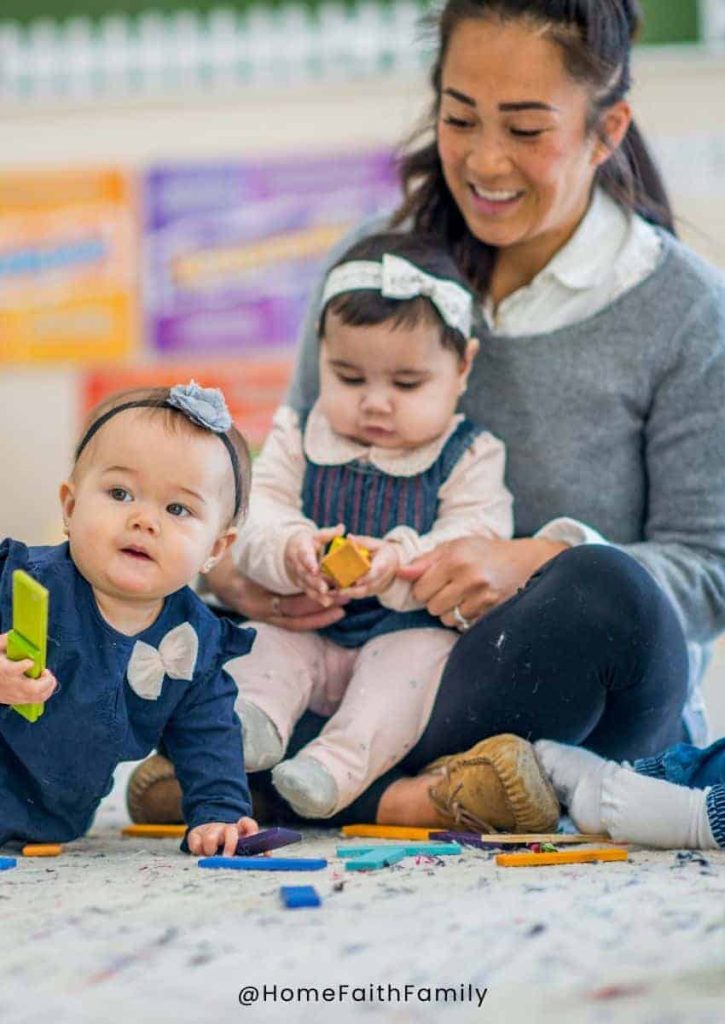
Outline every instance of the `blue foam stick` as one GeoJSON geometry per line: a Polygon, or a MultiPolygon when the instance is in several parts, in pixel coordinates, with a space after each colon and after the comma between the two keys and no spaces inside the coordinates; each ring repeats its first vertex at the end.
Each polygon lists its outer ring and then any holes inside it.
{"type": "Polygon", "coordinates": [[[12,857],[6,857],[2,856],[0,859],[0,871],[7,870],[17,867],[17,859],[12,857]]]}
{"type": "Polygon", "coordinates": [[[383,846],[370,849],[358,856],[351,857],[345,861],[345,869],[349,871],[356,870],[373,870],[394,864],[403,859],[409,855],[405,847],[394,846],[382,847],[383,846]]]}
{"type": "Polygon", "coordinates": [[[280,889],[280,897],[285,907],[291,909],[320,906],[322,901],[319,895],[313,886],[282,886],[280,889]]]}
{"type": "Polygon", "coordinates": [[[234,857],[212,856],[198,860],[198,866],[204,868],[228,868],[237,870],[260,871],[304,871],[321,870],[327,866],[327,860],[312,858],[282,858],[253,856],[249,857],[234,857]]]}
{"type": "Polygon", "coordinates": [[[404,849],[407,856],[423,855],[428,856],[461,855],[462,851],[461,845],[453,842],[447,843],[396,843],[389,845],[380,844],[367,846],[338,846],[337,851],[337,856],[343,858],[363,856],[375,850],[404,849]]]}

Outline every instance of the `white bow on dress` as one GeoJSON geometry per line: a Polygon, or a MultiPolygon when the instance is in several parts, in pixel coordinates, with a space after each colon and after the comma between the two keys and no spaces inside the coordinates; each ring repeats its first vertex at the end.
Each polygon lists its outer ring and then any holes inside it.
{"type": "Polygon", "coordinates": [[[142,641],[137,641],[133,648],[127,671],[127,678],[130,686],[139,697],[148,700],[157,700],[160,695],[164,678],[168,675],[172,679],[192,680],[198,652],[198,638],[196,632],[188,621],[171,630],[162,640],[158,649],[142,641]]]}

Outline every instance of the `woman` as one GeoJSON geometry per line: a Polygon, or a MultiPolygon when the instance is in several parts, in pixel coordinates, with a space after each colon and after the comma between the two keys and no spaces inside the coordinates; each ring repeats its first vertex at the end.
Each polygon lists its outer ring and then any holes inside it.
{"type": "MultiPolygon", "coordinates": [[[[463,411],[503,439],[508,449],[507,483],[514,494],[517,540],[463,540],[443,545],[403,571],[430,612],[465,633],[451,654],[427,730],[405,761],[380,779],[345,813],[345,820],[430,824],[492,822],[491,805],[515,801],[516,750],[506,738],[476,742],[504,731],[580,744],[615,760],[647,756],[684,737],[703,742],[705,726],[698,688],[708,645],[725,624],[725,293],[721,278],[675,240],[668,200],[628,105],[630,47],[639,19],[629,0],[449,0],[439,19],[439,53],[433,71],[433,133],[402,161],[406,198],[392,223],[441,235],[480,296],[486,324],[463,411]]],[[[280,598],[250,584],[226,565],[212,584],[224,602],[245,614],[294,629],[314,629],[344,614],[344,609],[312,609],[304,598],[280,598]]],[[[313,324],[318,303],[313,301],[290,396],[291,405],[308,410],[317,395],[317,358],[313,324]]],[[[307,722],[298,745],[320,724],[307,722]]]]}

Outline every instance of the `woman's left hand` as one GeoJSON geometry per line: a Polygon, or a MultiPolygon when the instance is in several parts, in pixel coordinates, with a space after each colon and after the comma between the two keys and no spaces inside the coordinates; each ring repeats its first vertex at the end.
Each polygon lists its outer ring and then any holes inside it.
{"type": "Polygon", "coordinates": [[[415,599],[425,605],[430,614],[441,619],[445,625],[461,628],[462,620],[471,624],[517,592],[540,567],[568,547],[565,543],[538,538],[525,538],[510,540],[470,537],[444,542],[428,554],[422,556],[398,570],[397,575],[413,584],[412,593],[415,599]]]}

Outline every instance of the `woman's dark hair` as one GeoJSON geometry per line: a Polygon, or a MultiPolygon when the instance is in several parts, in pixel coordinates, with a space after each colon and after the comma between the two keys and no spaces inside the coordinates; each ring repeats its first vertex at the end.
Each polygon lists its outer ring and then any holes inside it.
{"type": "MultiPolygon", "coordinates": [[[[375,289],[363,289],[344,292],[330,299],[320,313],[318,334],[321,340],[324,336],[327,313],[331,311],[347,326],[374,326],[387,321],[397,326],[415,326],[423,321],[440,326],[442,347],[453,349],[461,358],[465,354],[468,338],[459,330],[446,324],[429,298],[423,295],[408,299],[387,298],[375,289]]],[[[371,235],[352,245],[336,263],[335,267],[354,261],[378,261],[387,254],[404,258],[420,269],[440,279],[453,281],[470,293],[470,285],[439,237],[432,235],[410,234],[390,232],[371,235]]]]}
{"type": "MultiPolygon", "coordinates": [[[[523,19],[545,30],[545,35],[561,48],[566,70],[574,80],[591,86],[592,100],[588,128],[597,132],[601,113],[627,95],[631,84],[630,67],[631,44],[642,22],[636,0],[447,0],[440,14],[427,20],[437,30],[438,50],[431,77],[435,96],[432,112],[410,141],[419,145],[402,157],[400,168],[405,198],[392,220],[393,228],[411,220],[414,230],[433,233],[447,245],[470,283],[480,295],[486,293],[495,258],[495,248],[476,239],[470,232],[445,182],[435,138],[429,139],[431,129],[435,130],[440,104],[443,68],[452,35],[461,23],[496,17],[503,20],[523,19]]],[[[595,180],[617,203],[674,234],[673,214],[661,176],[637,126],[632,122],[622,144],[597,170],[595,180]]]]}

